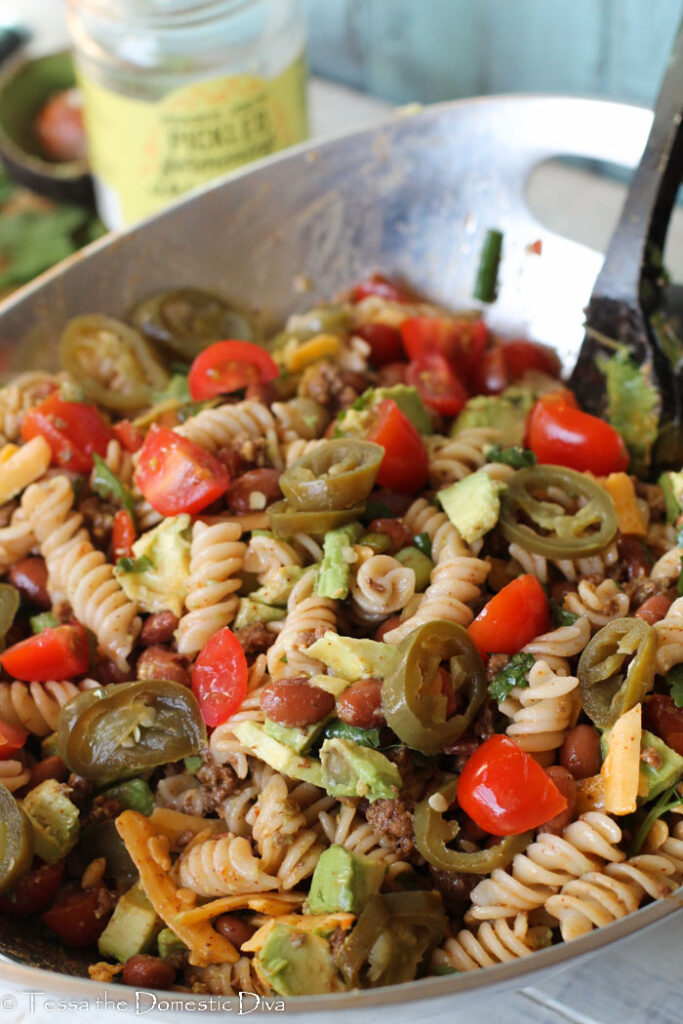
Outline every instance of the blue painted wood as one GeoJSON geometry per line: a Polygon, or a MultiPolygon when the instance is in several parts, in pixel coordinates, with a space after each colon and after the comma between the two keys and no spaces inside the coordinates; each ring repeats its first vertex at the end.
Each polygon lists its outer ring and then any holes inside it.
{"type": "Polygon", "coordinates": [[[650,104],[655,96],[682,8],[681,0],[576,0],[567,3],[557,0],[304,0],[308,16],[312,65],[317,72],[396,102],[432,101],[470,95],[515,91],[540,91],[600,95],[650,104]]]}

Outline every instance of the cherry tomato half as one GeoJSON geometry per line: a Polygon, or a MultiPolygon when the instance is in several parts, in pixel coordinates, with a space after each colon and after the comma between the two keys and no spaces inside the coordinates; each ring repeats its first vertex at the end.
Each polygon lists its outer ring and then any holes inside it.
{"type": "Polygon", "coordinates": [[[227,720],[239,707],[247,692],[248,669],[244,652],[234,633],[228,627],[224,627],[213,635],[199,653],[192,670],[192,689],[198,701],[204,722],[210,727],[217,727],[227,720]]]}
{"type": "Polygon", "coordinates": [[[6,649],[0,656],[0,664],[12,678],[28,682],[42,682],[58,679],[66,679],[86,673],[90,665],[90,654],[86,631],[78,622],[56,627],[50,627],[37,634],[6,649]]]}
{"type": "Polygon", "coordinates": [[[575,408],[560,394],[551,394],[538,400],[531,411],[527,426],[527,446],[534,452],[540,464],[554,464],[580,471],[588,471],[600,476],[625,470],[628,465],[629,458],[622,438],[612,426],[603,420],[575,408]]]}
{"type": "Polygon", "coordinates": [[[353,334],[359,336],[369,344],[371,350],[370,359],[374,366],[379,367],[400,361],[405,357],[400,332],[394,327],[380,323],[368,323],[353,328],[353,334]]]}
{"type": "Polygon", "coordinates": [[[56,391],[40,404],[27,412],[21,426],[21,437],[27,442],[40,433],[47,440],[52,450],[52,464],[77,473],[89,473],[93,465],[93,451],[101,456],[105,455],[108,443],[114,436],[112,429],[94,405],[77,402],[63,401],[56,391]]]}
{"type": "Polygon", "coordinates": [[[193,401],[203,401],[256,384],[265,384],[279,376],[278,366],[266,350],[255,344],[241,340],[225,340],[214,343],[205,349],[194,359],[188,375],[188,386],[193,401]]]}
{"type": "Polygon", "coordinates": [[[112,550],[114,561],[124,557],[132,557],[133,553],[132,546],[136,538],[136,532],[134,523],[128,511],[124,509],[119,509],[114,516],[112,527],[112,550]]]}
{"type": "Polygon", "coordinates": [[[140,452],[135,477],[142,493],[156,511],[167,517],[182,513],[196,514],[222,496],[230,487],[230,478],[224,466],[211,454],[196,444],[167,428],[152,425],[140,452]]]}
{"type": "Polygon", "coordinates": [[[35,859],[32,867],[19,881],[14,889],[9,893],[0,895],[0,913],[15,917],[39,914],[48,908],[55,896],[60,885],[64,873],[65,861],[61,860],[51,865],[35,859]]]}
{"type": "Polygon", "coordinates": [[[502,350],[506,369],[510,381],[515,381],[529,371],[537,371],[553,377],[559,376],[561,369],[561,364],[558,356],[552,349],[540,344],[523,340],[515,340],[503,343],[502,350]]]}
{"type": "Polygon", "coordinates": [[[422,401],[427,407],[446,416],[455,416],[461,411],[470,396],[443,355],[434,351],[427,352],[418,359],[408,364],[407,383],[416,387],[422,401]]]}
{"type": "Polygon", "coordinates": [[[458,781],[456,794],[459,805],[476,824],[491,835],[502,836],[518,834],[537,827],[566,810],[567,802],[541,766],[512,740],[502,735],[494,735],[477,748],[465,764],[458,781]]]}
{"type": "Polygon", "coordinates": [[[374,421],[366,438],[380,445],[386,450],[375,482],[380,486],[404,493],[413,494],[426,484],[428,467],[428,455],[423,441],[413,424],[401,411],[392,399],[386,399],[376,405],[374,421]]]}
{"type": "Polygon", "coordinates": [[[29,735],[27,731],[8,722],[0,720],[0,760],[4,760],[12,756],[23,748],[29,735]]]}
{"type": "Polygon", "coordinates": [[[401,324],[401,334],[405,350],[410,359],[418,360],[428,353],[437,353],[447,359],[455,371],[465,379],[473,372],[486,346],[488,334],[488,329],[482,319],[419,316],[409,318],[401,324]]]}
{"type": "Polygon", "coordinates": [[[106,891],[102,886],[65,892],[57,900],[43,915],[42,919],[66,946],[74,948],[83,948],[94,946],[106,926],[112,911],[106,891]]]}
{"type": "Polygon", "coordinates": [[[683,709],[676,706],[672,698],[667,695],[656,694],[649,697],[643,705],[643,727],[661,738],[668,746],[679,754],[683,755],[683,709]]]}
{"type": "Polygon", "coordinates": [[[495,395],[500,393],[507,387],[509,382],[502,347],[497,345],[482,353],[469,378],[469,386],[475,394],[495,395]]]}
{"type": "Polygon", "coordinates": [[[410,297],[395,284],[382,274],[374,273],[363,279],[354,286],[352,293],[352,302],[357,303],[370,296],[377,296],[389,300],[401,302],[407,302],[411,301],[410,297]]]}
{"type": "Polygon", "coordinates": [[[124,448],[129,452],[133,453],[138,451],[142,446],[144,442],[144,434],[126,418],[113,425],[113,430],[116,437],[124,448]]]}
{"type": "Polygon", "coordinates": [[[485,606],[468,628],[469,635],[482,654],[498,653],[515,654],[534,638],[548,631],[550,622],[547,597],[539,581],[533,575],[522,575],[501,589],[485,606]]]}

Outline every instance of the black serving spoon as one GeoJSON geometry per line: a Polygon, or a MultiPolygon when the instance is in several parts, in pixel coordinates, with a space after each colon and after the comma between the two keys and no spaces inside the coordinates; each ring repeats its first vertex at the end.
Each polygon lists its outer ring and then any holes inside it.
{"type": "Polygon", "coordinates": [[[683,171],[683,23],[682,19],[656,103],[652,128],[639,165],[634,174],[619,220],[609,243],[602,268],[596,280],[586,313],[586,334],[569,382],[586,410],[596,414],[604,413],[605,403],[605,381],[595,361],[600,354],[613,354],[610,340],[626,346],[636,362],[645,368],[660,397],[660,435],[652,461],[657,467],[672,465],[679,469],[683,462],[683,346],[676,345],[670,337],[666,347],[652,325],[652,315],[663,308],[663,288],[665,281],[661,260],[667,229],[683,171]]]}

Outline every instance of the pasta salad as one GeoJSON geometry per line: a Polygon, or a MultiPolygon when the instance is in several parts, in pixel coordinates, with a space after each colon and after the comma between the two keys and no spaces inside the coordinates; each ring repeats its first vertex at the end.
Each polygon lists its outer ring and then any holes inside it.
{"type": "Polygon", "coordinates": [[[0,918],[33,917],[60,943],[88,952],[91,977],[141,987],[230,995],[241,990],[284,996],[339,992],[485,968],[585,934],[674,891],[683,878],[683,600],[681,588],[683,470],[650,479],[657,404],[641,372],[622,351],[604,360],[609,418],[587,415],[561,380],[559,359],[543,345],[495,337],[479,313],[452,314],[376,273],[337,300],[291,317],[282,333],[263,342],[246,316],[196,288],[175,289],[139,302],[126,323],[92,314],[69,321],[60,340],[61,373],[27,372],[0,389],[0,572],[0,918]]]}

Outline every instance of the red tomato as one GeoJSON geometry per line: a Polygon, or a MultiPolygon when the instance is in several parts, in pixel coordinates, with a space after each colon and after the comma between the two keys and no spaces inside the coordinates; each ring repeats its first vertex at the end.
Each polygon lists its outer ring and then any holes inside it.
{"type": "Polygon", "coordinates": [[[50,161],[67,162],[85,158],[87,154],[87,146],[83,118],[83,106],[81,94],[78,89],[72,87],[59,92],[52,96],[40,109],[34,123],[35,135],[45,155],[50,161]]]}
{"type": "Polygon", "coordinates": [[[94,946],[105,927],[112,912],[108,905],[105,890],[100,887],[70,891],[61,895],[48,911],[43,914],[43,920],[65,945],[74,948],[83,948],[94,946]]]}
{"type": "Polygon", "coordinates": [[[374,422],[366,439],[383,446],[385,453],[376,480],[379,486],[410,494],[418,491],[426,484],[428,467],[428,456],[424,443],[417,430],[392,399],[386,399],[376,405],[374,422]]]}
{"type": "Polygon", "coordinates": [[[407,383],[417,388],[420,397],[426,406],[446,416],[456,416],[468,400],[468,393],[452,369],[445,357],[436,352],[427,352],[418,359],[408,364],[407,383]]]}
{"type": "Polygon", "coordinates": [[[400,361],[405,357],[400,333],[396,328],[380,323],[368,323],[353,328],[353,334],[359,336],[369,344],[371,349],[370,360],[377,367],[400,361]]]}
{"type": "Polygon", "coordinates": [[[531,411],[527,426],[527,445],[535,454],[539,463],[559,465],[580,471],[588,471],[600,476],[625,470],[629,460],[622,438],[612,426],[603,420],[577,409],[560,395],[554,394],[540,398],[531,411]]]}
{"type": "Polygon", "coordinates": [[[410,359],[417,360],[427,353],[438,353],[449,361],[457,372],[466,378],[473,372],[486,346],[488,330],[483,320],[479,319],[420,316],[409,318],[402,323],[401,332],[404,348],[410,359]]]}
{"type": "Polygon", "coordinates": [[[665,743],[679,754],[683,755],[683,708],[677,708],[671,696],[656,694],[649,697],[643,705],[643,727],[661,738],[665,743]]]}
{"type": "Polygon", "coordinates": [[[144,434],[135,426],[127,418],[118,422],[113,425],[113,430],[116,437],[124,448],[131,453],[137,452],[142,446],[144,442],[144,434]]]}
{"type": "Polygon", "coordinates": [[[506,369],[510,380],[514,381],[521,377],[527,372],[532,370],[542,372],[552,377],[559,376],[561,369],[561,363],[556,353],[547,346],[524,340],[505,342],[502,349],[506,369]]]}
{"type": "Polygon", "coordinates": [[[550,624],[547,597],[539,581],[533,575],[522,575],[501,589],[485,606],[468,628],[469,635],[482,654],[498,653],[515,654],[534,638],[548,631],[550,624]]]}
{"type": "Polygon", "coordinates": [[[94,405],[62,400],[56,391],[39,405],[27,412],[21,426],[21,436],[26,442],[39,434],[45,437],[52,450],[52,464],[79,473],[88,473],[93,467],[93,451],[101,456],[105,455],[108,442],[113,438],[113,431],[94,405]]]}
{"type": "Polygon", "coordinates": [[[498,345],[485,351],[480,357],[469,378],[470,389],[476,394],[498,394],[506,388],[509,383],[502,347],[498,345]]]}
{"type": "Polygon", "coordinates": [[[169,429],[154,425],[150,428],[140,453],[135,477],[142,493],[155,510],[166,516],[172,516],[182,513],[196,514],[222,496],[230,487],[230,478],[224,466],[206,450],[169,429]]]}
{"type": "Polygon", "coordinates": [[[357,303],[372,295],[386,299],[401,302],[408,302],[412,300],[400,288],[382,274],[374,273],[356,284],[352,292],[352,302],[357,303]]]}
{"type": "Polygon", "coordinates": [[[0,655],[0,664],[11,677],[27,682],[42,682],[58,679],[66,679],[86,673],[90,665],[90,653],[85,629],[78,623],[48,628],[38,634],[11,646],[0,655]]]}
{"type": "Polygon", "coordinates": [[[33,915],[41,913],[47,909],[54,898],[61,882],[64,873],[65,861],[61,860],[53,864],[47,864],[36,859],[33,867],[21,878],[12,892],[0,896],[0,912],[9,916],[21,917],[25,915],[33,915]]]}
{"type": "Polygon", "coordinates": [[[255,344],[241,340],[225,340],[214,343],[205,349],[194,359],[188,375],[188,386],[193,401],[203,401],[244,388],[253,384],[265,384],[279,376],[278,366],[266,350],[255,344]]]}
{"type": "Polygon", "coordinates": [[[518,834],[537,827],[567,809],[567,802],[541,766],[512,740],[502,735],[494,735],[480,746],[466,762],[457,784],[457,799],[460,806],[478,826],[493,835],[502,836],[518,834]]]}
{"type": "Polygon", "coordinates": [[[128,511],[124,509],[120,509],[116,513],[113,520],[112,531],[112,545],[113,557],[115,561],[123,557],[132,557],[133,553],[132,546],[136,538],[136,530],[132,519],[128,511]]]}
{"type": "Polygon", "coordinates": [[[224,627],[212,636],[202,649],[195,662],[192,672],[192,689],[199,703],[202,715],[206,724],[210,727],[217,727],[229,718],[238,708],[246,695],[248,672],[245,654],[236,636],[228,627],[224,627]]]}
{"type": "Polygon", "coordinates": [[[22,749],[29,735],[27,731],[8,722],[0,720],[0,761],[9,758],[22,749]]]}

